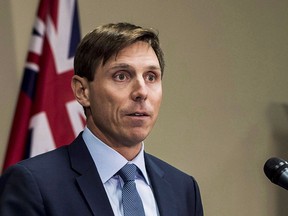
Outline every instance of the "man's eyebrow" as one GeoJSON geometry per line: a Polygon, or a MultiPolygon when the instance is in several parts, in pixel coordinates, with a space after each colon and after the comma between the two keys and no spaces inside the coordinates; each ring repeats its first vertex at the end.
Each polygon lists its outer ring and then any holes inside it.
{"type": "Polygon", "coordinates": [[[149,70],[161,70],[160,66],[152,65],[147,67],[149,70]]]}
{"type": "Polygon", "coordinates": [[[111,67],[111,69],[119,69],[117,68],[121,69],[125,69],[130,68],[132,67],[128,64],[122,63],[118,64],[116,64],[111,67]]]}
{"type": "MultiPolygon", "coordinates": [[[[120,64],[116,64],[110,67],[112,68],[109,69],[125,69],[134,68],[130,65],[125,63],[118,63],[120,64]]],[[[146,67],[145,65],[145,69],[146,68],[150,70],[161,70],[160,66],[156,65],[149,65],[146,67]]]]}

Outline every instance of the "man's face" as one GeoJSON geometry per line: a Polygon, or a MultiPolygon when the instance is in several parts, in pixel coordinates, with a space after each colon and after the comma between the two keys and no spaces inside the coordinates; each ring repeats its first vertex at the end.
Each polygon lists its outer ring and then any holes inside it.
{"type": "Polygon", "coordinates": [[[127,147],[134,146],[142,142],[147,136],[156,122],[162,98],[162,90],[161,71],[157,57],[154,51],[148,43],[142,42],[137,42],[120,51],[117,55],[110,58],[104,66],[100,65],[96,70],[94,81],[88,83],[89,94],[88,98],[93,121],[88,121],[88,127],[94,134],[104,142],[112,147],[118,147],[125,146],[127,147]]]}

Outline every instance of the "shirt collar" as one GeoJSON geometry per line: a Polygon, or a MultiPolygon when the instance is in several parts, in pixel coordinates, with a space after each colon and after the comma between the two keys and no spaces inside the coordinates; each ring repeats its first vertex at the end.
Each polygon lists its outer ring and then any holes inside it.
{"type": "Polygon", "coordinates": [[[90,153],[95,164],[100,177],[103,184],[115,175],[124,165],[128,163],[132,163],[136,165],[140,169],[147,184],[149,184],[148,176],[146,170],[144,156],[144,144],[142,141],[142,147],[138,155],[131,161],[129,161],[116,151],[104,143],[99,139],[85,126],[82,136],[90,153]]]}

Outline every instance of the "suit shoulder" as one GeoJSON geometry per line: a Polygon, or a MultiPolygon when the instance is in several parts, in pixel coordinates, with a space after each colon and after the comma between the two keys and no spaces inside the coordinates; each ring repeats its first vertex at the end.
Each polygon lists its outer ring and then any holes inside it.
{"type": "Polygon", "coordinates": [[[194,181],[194,178],[190,175],[184,172],[168,163],[159,158],[147,153],[145,153],[148,160],[150,160],[154,163],[167,174],[169,175],[173,175],[178,177],[189,178],[191,181],[191,177],[194,181]]]}
{"type": "Polygon", "coordinates": [[[62,162],[68,160],[67,146],[63,146],[54,150],[35,156],[28,159],[23,160],[16,164],[22,166],[32,171],[35,170],[44,170],[55,169],[65,163],[62,162]]]}

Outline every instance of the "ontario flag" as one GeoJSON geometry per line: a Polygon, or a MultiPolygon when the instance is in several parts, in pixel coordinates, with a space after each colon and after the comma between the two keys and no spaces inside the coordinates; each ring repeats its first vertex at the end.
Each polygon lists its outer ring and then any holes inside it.
{"type": "Polygon", "coordinates": [[[73,72],[73,61],[76,48],[80,40],[80,32],[78,14],[78,8],[76,0],[41,0],[39,4],[36,20],[33,29],[31,41],[24,70],[24,74],[18,99],[9,139],[3,169],[19,161],[48,151],[65,144],[69,144],[79,133],[84,127],[84,113],[82,108],[74,98],[70,85],[73,72]]]}

